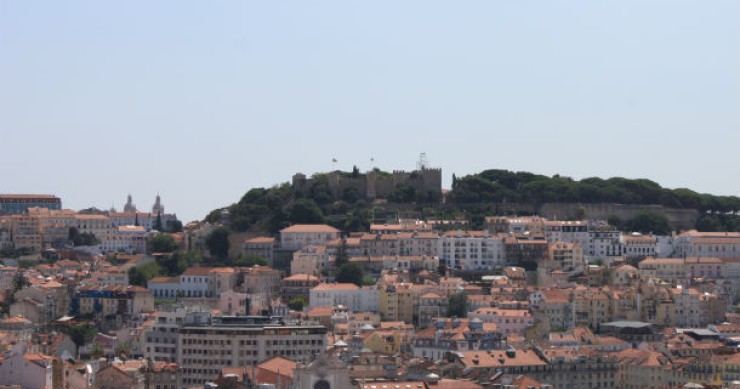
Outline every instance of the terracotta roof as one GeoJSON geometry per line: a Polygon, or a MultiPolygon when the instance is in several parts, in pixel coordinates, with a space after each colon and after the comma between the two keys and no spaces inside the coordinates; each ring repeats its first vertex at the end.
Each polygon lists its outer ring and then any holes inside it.
{"type": "Polygon", "coordinates": [[[485,314],[490,315],[490,314],[502,316],[523,316],[521,317],[528,316],[532,316],[528,310],[516,309],[504,309],[492,307],[483,307],[477,309],[472,313],[479,314],[485,314]]]}
{"type": "Polygon", "coordinates": [[[331,306],[318,306],[310,309],[306,314],[310,317],[322,317],[331,316],[333,313],[333,307],[331,306]]]}
{"type": "Polygon", "coordinates": [[[11,316],[13,317],[9,317],[2,320],[0,320],[0,324],[31,324],[33,323],[29,320],[25,318],[18,316],[11,316]]]}
{"type": "Polygon", "coordinates": [[[236,270],[232,267],[215,267],[217,268],[213,268],[209,271],[209,275],[211,273],[226,273],[224,274],[230,273],[234,273],[235,271],[236,270]]]}
{"type": "Polygon", "coordinates": [[[713,237],[720,238],[724,237],[733,238],[740,237],[740,232],[699,232],[696,230],[689,230],[679,235],[679,237],[693,237],[691,238],[700,237],[713,237]]]}
{"type": "MultiPolygon", "coordinates": [[[[257,365],[257,368],[263,370],[271,372],[292,378],[293,377],[293,373],[296,367],[296,362],[286,358],[280,356],[276,356],[262,362],[257,365]]],[[[258,381],[259,379],[259,372],[258,374],[258,381]]],[[[261,384],[265,382],[260,381],[261,384]]]]}
{"type": "Polygon", "coordinates": [[[254,238],[248,239],[243,243],[248,244],[257,244],[274,243],[275,239],[276,238],[270,237],[256,237],[254,238]]]}
{"type": "Polygon", "coordinates": [[[306,274],[296,274],[290,276],[283,279],[283,281],[319,281],[319,278],[315,276],[306,274]]]}
{"type": "MultiPolygon", "coordinates": [[[[427,387],[431,389],[483,389],[483,387],[475,382],[464,380],[447,379],[443,379],[434,384],[429,384],[427,387]]],[[[403,388],[403,386],[400,387],[403,388]]]]}
{"type": "Polygon", "coordinates": [[[358,290],[357,285],[350,283],[336,283],[332,284],[326,283],[322,283],[311,289],[312,290],[318,291],[341,290],[358,290]]]}
{"type": "Polygon", "coordinates": [[[179,283],[179,277],[155,277],[148,281],[148,283],[179,283]]]}
{"type": "Polygon", "coordinates": [[[493,350],[489,351],[469,351],[457,352],[462,356],[460,360],[466,368],[498,368],[506,366],[544,366],[548,364],[543,360],[532,350],[516,350],[513,357],[508,356],[505,350],[493,350]]]}
{"type": "Polygon", "coordinates": [[[279,232],[316,232],[337,233],[341,231],[329,225],[321,224],[297,224],[283,229],[279,232]]]}
{"type": "Polygon", "coordinates": [[[214,268],[210,267],[191,267],[187,269],[186,269],[184,273],[181,275],[190,276],[204,276],[209,274],[214,268]]]}

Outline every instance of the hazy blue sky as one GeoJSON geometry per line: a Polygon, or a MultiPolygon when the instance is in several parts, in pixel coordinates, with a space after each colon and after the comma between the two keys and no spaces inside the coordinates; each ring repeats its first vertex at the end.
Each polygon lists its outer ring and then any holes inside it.
{"type": "Polygon", "coordinates": [[[446,186],[452,174],[462,175],[493,167],[552,175],[650,178],[667,187],[690,187],[701,192],[740,195],[740,4],[737,0],[687,1],[374,1],[370,2],[326,1],[0,1],[0,193],[55,193],[68,208],[122,206],[129,191],[140,208],[149,209],[158,190],[166,207],[186,221],[203,217],[210,210],[237,200],[248,188],[288,181],[294,172],[328,171],[337,157],[337,169],[370,168],[370,157],[382,169],[413,169],[419,153],[426,152],[430,163],[443,168],[446,186]]]}

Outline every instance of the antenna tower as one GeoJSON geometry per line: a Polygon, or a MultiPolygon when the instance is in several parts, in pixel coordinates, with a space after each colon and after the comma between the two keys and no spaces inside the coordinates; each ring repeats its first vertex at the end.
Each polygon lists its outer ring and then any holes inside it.
{"type": "Polygon", "coordinates": [[[423,170],[429,166],[428,163],[427,157],[425,152],[421,152],[419,156],[419,160],[417,162],[417,170],[419,170],[419,171],[423,170]]]}

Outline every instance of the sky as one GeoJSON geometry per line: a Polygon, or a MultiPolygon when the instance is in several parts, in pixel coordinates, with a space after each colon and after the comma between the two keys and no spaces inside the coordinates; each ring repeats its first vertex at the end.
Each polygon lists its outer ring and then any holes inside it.
{"type": "Polygon", "coordinates": [[[290,181],[292,174],[353,168],[414,169],[422,152],[431,166],[441,167],[447,188],[453,173],[460,176],[494,168],[550,175],[647,178],[670,188],[684,187],[719,195],[740,195],[740,2],[735,0],[505,1],[215,1],[0,1],[0,193],[51,193],[61,197],[66,209],[122,207],[129,192],[140,209],[150,209],[158,192],[168,212],[175,212],[185,222],[202,218],[211,210],[236,202],[249,189],[290,181]]]}

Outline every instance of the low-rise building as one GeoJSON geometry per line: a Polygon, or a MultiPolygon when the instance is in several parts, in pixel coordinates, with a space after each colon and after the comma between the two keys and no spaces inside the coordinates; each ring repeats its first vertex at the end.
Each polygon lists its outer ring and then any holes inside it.
{"type": "Polygon", "coordinates": [[[437,318],[431,326],[414,334],[411,340],[412,352],[415,357],[428,358],[435,360],[441,359],[449,352],[456,352],[479,351],[483,353],[489,350],[501,349],[505,344],[505,338],[494,323],[484,323],[479,319],[461,319],[437,318]]]}
{"type": "Polygon", "coordinates": [[[498,331],[505,335],[515,334],[524,336],[526,329],[534,324],[534,318],[529,310],[519,309],[503,309],[495,307],[489,307],[487,308],[480,308],[468,314],[468,318],[472,319],[476,318],[480,319],[483,323],[492,323],[496,324],[498,331]]]}
{"type": "Polygon", "coordinates": [[[287,250],[299,250],[305,246],[318,245],[322,245],[340,238],[341,232],[337,229],[328,225],[320,224],[316,225],[310,224],[297,224],[289,227],[285,228],[280,231],[280,244],[282,249],[287,250]]]}
{"type": "Polygon", "coordinates": [[[360,288],[353,284],[345,283],[339,283],[335,284],[320,284],[309,291],[309,307],[343,305],[354,311],[362,311],[379,312],[379,289],[371,287],[364,287],[360,288]]]}
{"type": "Polygon", "coordinates": [[[242,254],[246,257],[264,258],[269,266],[273,266],[273,258],[274,254],[275,238],[271,237],[256,237],[245,240],[242,247],[242,254]]]}

